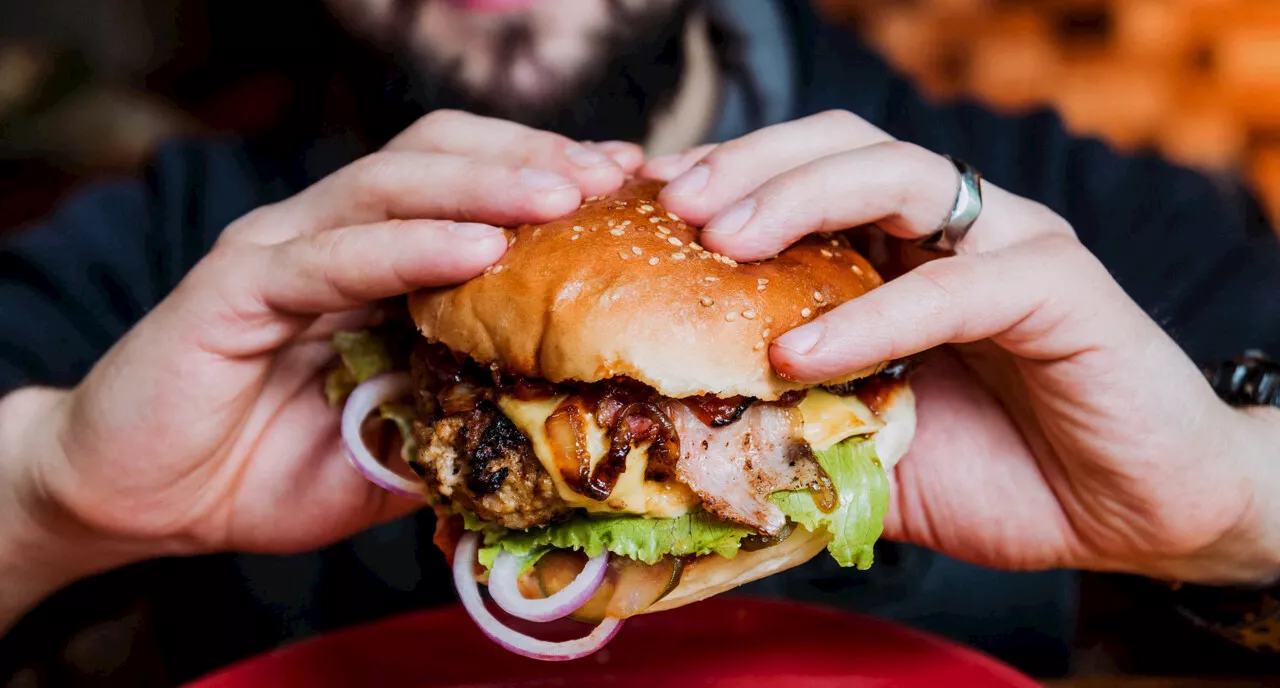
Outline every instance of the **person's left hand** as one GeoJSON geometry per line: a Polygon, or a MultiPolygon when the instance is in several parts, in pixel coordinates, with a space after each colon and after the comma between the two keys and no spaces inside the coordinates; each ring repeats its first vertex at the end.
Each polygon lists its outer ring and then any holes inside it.
{"type": "MultiPolygon", "coordinates": [[[[1259,582],[1280,576],[1280,465],[1267,457],[1280,433],[1280,414],[1271,410],[1237,411],[1220,402],[1187,356],[1128,296],[1078,240],[1070,224],[1045,207],[984,182],[984,212],[952,257],[929,261],[859,298],[830,310],[814,303],[815,319],[775,339],[770,356],[780,375],[814,384],[875,364],[949,344],[957,345],[934,352],[912,381],[919,401],[919,429],[914,446],[890,476],[894,492],[885,534],[983,565],[1014,569],[1068,567],[1129,572],[1188,582],[1259,582]]],[[[805,234],[874,223],[893,237],[915,240],[939,228],[956,199],[958,174],[946,158],[891,137],[848,112],[830,112],[765,129],[729,143],[649,161],[641,174],[671,181],[660,197],[664,205],[703,230],[701,244],[740,261],[767,259],[805,234]]]]}

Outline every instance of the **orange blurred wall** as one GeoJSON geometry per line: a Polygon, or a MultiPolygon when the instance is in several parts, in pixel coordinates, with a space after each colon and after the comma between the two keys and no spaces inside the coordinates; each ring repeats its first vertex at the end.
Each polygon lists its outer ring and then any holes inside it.
{"type": "Polygon", "coordinates": [[[821,0],[831,15],[852,22],[874,46],[932,97],[973,96],[999,110],[1014,112],[1047,105],[1057,109],[1074,133],[1099,136],[1122,148],[1152,147],[1173,160],[1212,172],[1240,172],[1248,176],[1270,209],[1275,226],[1280,218],[1280,0],[911,0],[821,0]]]}

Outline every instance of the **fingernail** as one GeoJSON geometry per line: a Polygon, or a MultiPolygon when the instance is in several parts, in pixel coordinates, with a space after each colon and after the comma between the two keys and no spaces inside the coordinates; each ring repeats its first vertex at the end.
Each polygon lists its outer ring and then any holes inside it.
{"type": "Polygon", "coordinates": [[[565,155],[568,160],[579,167],[592,168],[604,166],[613,164],[612,160],[604,154],[581,145],[573,144],[565,148],[565,155]]]}
{"type": "Polygon", "coordinates": [[[774,344],[801,356],[806,355],[813,350],[824,334],[824,327],[819,323],[813,323],[789,331],[775,339],[774,344]]]}
{"type": "Polygon", "coordinates": [[[494,226],[478,223],[454,223],[449,226],[449,231],[459,236],[470,239],[484,239],[492,236],[501,234],[502,230],[494,226]]]}
{"type": "Polygon", "coordinates": [[[724,211],[707,225],[703,232],[714,234],[729,235],[739,233],[752,217],[756,209],[756,201],[752,198],[746,198],[737,202],[724,211]]]}
{"type": "Polygon", "coordinates": [[[542,190],[548,190],[572,187],[573,183],[568,179],[562,176],[548,171],[529,168],[522,168],[519,173],[523,185],[531,189],[542,190]]]}
{"type": "Polygon", "coordinates": [[[709,181],[710,171],[706,165],[696,165],[691,169],[675,179],[665,189],[666,194],[674,196],[686,196],[698,193],[704,189],[709,181]]]}

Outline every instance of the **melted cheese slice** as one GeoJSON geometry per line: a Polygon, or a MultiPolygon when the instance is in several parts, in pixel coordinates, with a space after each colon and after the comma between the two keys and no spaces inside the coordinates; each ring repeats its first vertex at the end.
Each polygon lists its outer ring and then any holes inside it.
{"type": "Polygon", "coordinates": [[[849,437],[874,433],[884,426],[884,422],[868,407],[855,396],[839,396],[818,388],[810,389],[798,407],[802,415],[804,437],[815,451],[824,450],[849,437]]]}
{"type": "MultiPolygon", "coordinates": [[[[608,499],[601,502],[576,492],[567,485],[554,463],[544,423],[564,399],[564,394],[542,400],[524,401],[502,395],[497,402],[500,409],[530,440],[536,456],[553,480],[559,495],[567,504],[594,512],[616,512],[640,514],[663,518],[680,516],[697,506],[701,500],[686,486],[673,480],[660,483],[644,480],[648,443],[635,446],[628,455],[625,470],[619,477],[608,499]]],[[[811,389],[798,407],[803,419],[803,435],[814,450],[823,450],[851,436],[876,432],[885,425],[868,407],[855,397],[841,397],[819,389],[811,389]]],[[[607,431],[597,425],[594,416],[588,416],[586,438],[592,469],[609,449],[607,431]]]]}
{"type": "MultiPolygon", "coordinates": [[[[565,397],[562,395],[543,400],[521,401],[511,397],[498,397],[498,407],[531,441],[535,455],[552,478],[560,497],[571,506],[584,508],[592,512],[619,512],[641,514],[662,518],[672,518],[685,514],[700,503],[700,498],[685,485],[674,480],[659,483],[645,480],[648,442],[634,446],[627,457],[625,470],[619,477],[607,500],[599,501],[576,492],[567,485],[554,463],[545,430],[545,422],[565,397]]],[[[609,442],[606,430],[598,426],[593,415],[588,415],[586,436],[587,447],[593,469],[607,451],[609,442]]]]}

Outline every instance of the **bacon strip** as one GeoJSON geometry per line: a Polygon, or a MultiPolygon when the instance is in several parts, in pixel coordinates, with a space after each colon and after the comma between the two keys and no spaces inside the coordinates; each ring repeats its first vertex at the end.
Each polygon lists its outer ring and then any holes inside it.
{"type": "Polygon", "coordinates": [[[746,409],[737,421],[718,428],[711,428],[683,403],[672,400],[666,408],[680,437],[680,456],[676,464],[676,476],[701,497],[707,510],[725,519],[745,524],[767,535],[777,534],[785,524],[785,517],[768,496],[779,490],[811,489],[826,479],[803,436],[803,422],[798,409],[771,404],[755,404],[746,409]]]}

